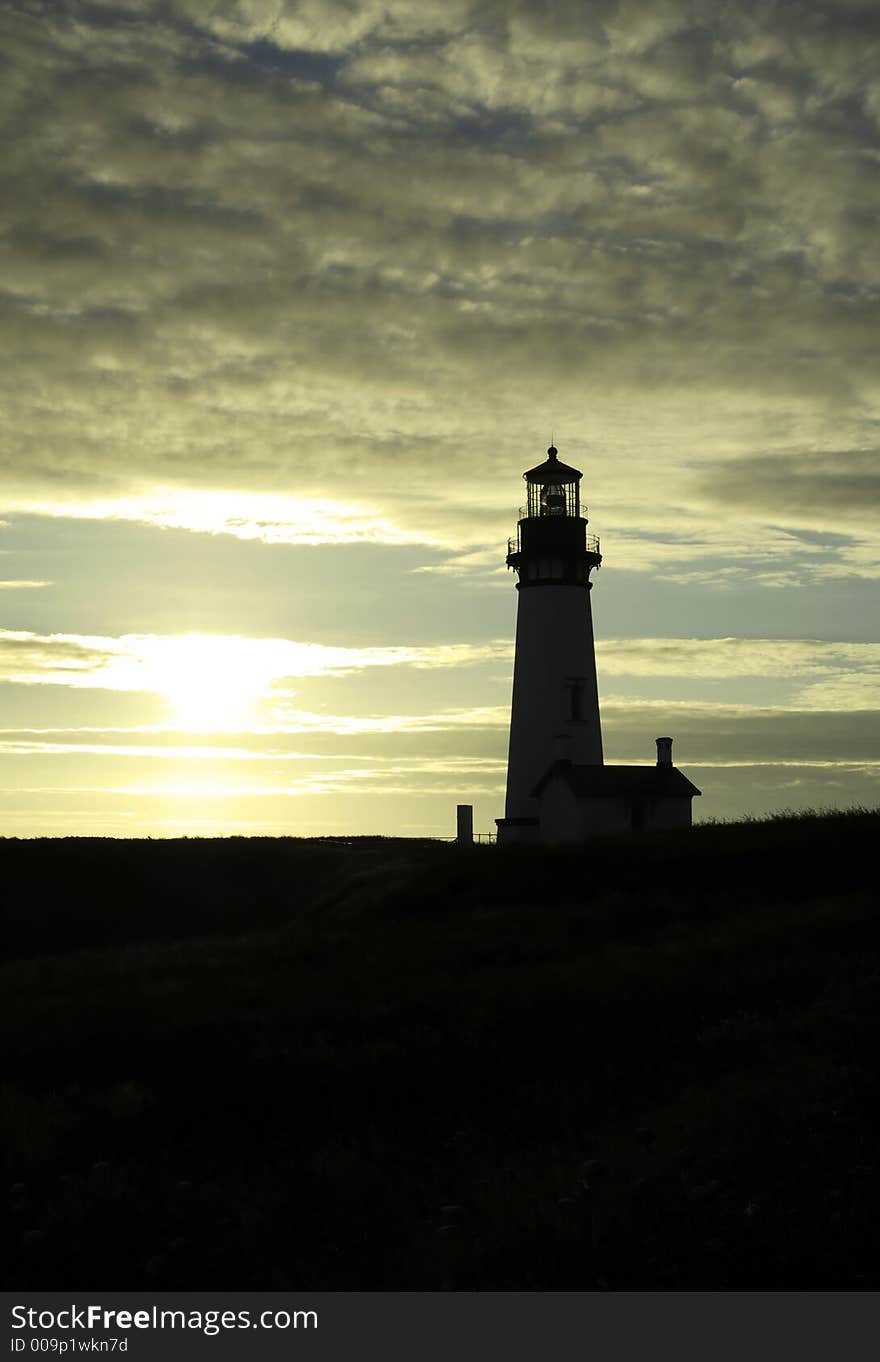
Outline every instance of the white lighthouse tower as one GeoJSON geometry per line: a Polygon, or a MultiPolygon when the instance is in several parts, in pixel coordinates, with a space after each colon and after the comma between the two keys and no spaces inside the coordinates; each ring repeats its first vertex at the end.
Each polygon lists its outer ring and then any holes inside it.
{"type": "Polygon", "coordinates": [[[581,472],[559,461],[557,448],[550,446],[547,460],[524,474],[528,504],[521,510],[516,539],[508,542],[507,565],[517,572],[518,605],[505,815],[497,821],[499,843],[534,842],[539,838],[539,802],[534,789],[554,759],[563,759],[577,767],[602,767],[603,759],[590,598],[590,573],[602,563],[598,539],[587,531],[587,520],[580,503],[581,472]]]}

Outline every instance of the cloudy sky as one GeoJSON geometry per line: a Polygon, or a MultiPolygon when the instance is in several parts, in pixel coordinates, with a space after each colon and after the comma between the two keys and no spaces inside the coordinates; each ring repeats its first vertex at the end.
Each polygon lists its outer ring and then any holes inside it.
{"type": "Polygon", "coordinates": [[[1,4],[0,340],[0,830],[10,834],[344,833],[452,834],[456,802],[475,804],[475,827],[488,832],[502,811],[516,594],[503,560],[523,495],[522,470],[542,460],[552,432],[563,459],[584,470],[583,494],[605,558],[593,591],[606,761],[653,761],[655,734],[674,734],[676,761],[703,790],[699,818],[813,805],[876,804],[880,763],[877,514],[880,432],[880,4],[873,0],[26,0],[1,4]]]}

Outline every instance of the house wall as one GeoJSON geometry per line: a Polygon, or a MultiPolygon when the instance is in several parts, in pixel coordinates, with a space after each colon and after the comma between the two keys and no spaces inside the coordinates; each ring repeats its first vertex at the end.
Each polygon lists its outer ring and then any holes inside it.
{"type": "Polygon", "coordinates": [[[549,844],[579,843],[583,837],[578,801],[566,779],[555,777],[550,779],[543,789],[540,801],[539,838],[542,843],[549,844]]]}
{"type": "Polygon", "coordinates": [[[641,806],[641,820],[637,816],[634,823],[634,800],[622,797],[586,798],[579,801],[582,837],[630,831],[675,829],[691,826],[691,801],[689,797],[642,798],[638,801],[641,806]]]}
{"type": "MultiPolygon", "coordinates": [[[[613,796],[577,799],[565,777],[554,777],[547,782],[541,794],[538,840],[546,844],[579,843],[597,836],[633,831],[632,799],[613,796]]],[[[679,796],[655,799],[643,798],[641,828],[646,831],[691,827],[691,798],[679,796]]]]}
{"type": "Polygon", "coordinates": [[[625,800],[621,797],[598,797],[594,798],[583,798],[579,802],[581,837],[588,838],[599,835],[607,835],[629,830],[630,824],[629,815],[625,800]]]}
{"type": "Polygon", "coordinates": [[[686,828],[692,826],[692,798],[685,796],[662,798],[653,802],[654,806],[647,826],[662,829],[686,828]]]}

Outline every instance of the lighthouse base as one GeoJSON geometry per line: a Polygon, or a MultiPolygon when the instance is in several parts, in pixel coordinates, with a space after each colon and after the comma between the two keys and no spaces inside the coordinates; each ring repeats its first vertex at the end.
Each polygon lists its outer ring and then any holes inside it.
{"type": "Polygon", "coordinates": [[[540,841],[540,822],[538,817],[495,818],[498,845],[538,845],[540,841]]]}

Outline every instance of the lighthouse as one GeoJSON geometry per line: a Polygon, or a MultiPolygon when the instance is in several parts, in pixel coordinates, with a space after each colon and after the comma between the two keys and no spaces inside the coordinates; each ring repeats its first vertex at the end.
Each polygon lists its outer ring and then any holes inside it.
{"type": "Polygon", "coordinates": [[[498,841],[501,845],[582,843],[594,835],[690,827],[693,798],[701,793],[672,762],[672,738],[656,738],[656,765],[604,766],[591,609],[591,573],[602,564],[598,538],[587,531],[588,521],[580,499],[581,471],[562,463],[553,444],[544,462],[526,471],[527,503],[521,510],[515,539],[508,540],[507,566],[516,572],[518,601],[505,811],[505,816],[496,820],[498,841]]]}
{"type": "Polygon", "coordinates": [[[602,766],[603,758],[590,596],[590,573],[602,564],[598,538],[587,531],[588,521],[580,499],[581,472],[559,460],[557,448],[551,444],[545,461],[524,473],[528,499],[520,514],[516,537],[508,542],[507,566],[517,573],[518,605],[505,812],[504,818],[496,820],[499,843],[537,841],[539,824],[539,801],[533,791],[555,756],[581,766],[602,766]]]}

